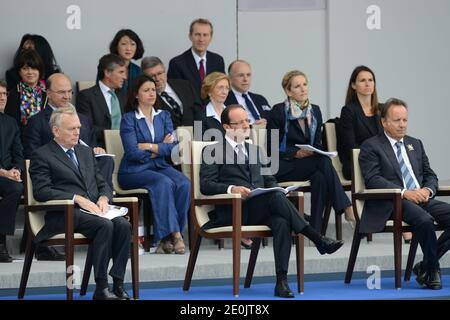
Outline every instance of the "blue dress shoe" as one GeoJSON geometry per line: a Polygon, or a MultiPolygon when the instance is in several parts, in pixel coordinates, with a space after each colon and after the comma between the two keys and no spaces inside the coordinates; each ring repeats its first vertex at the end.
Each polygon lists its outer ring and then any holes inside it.
{"type": "Polygon", "coordinates": [[[321,240],[319,244],[315,244],[320,254],[331,254],[338,250],[345,243],[341,240],[334,240],[330,238],[323,236],[321,236],[321,240]]]}

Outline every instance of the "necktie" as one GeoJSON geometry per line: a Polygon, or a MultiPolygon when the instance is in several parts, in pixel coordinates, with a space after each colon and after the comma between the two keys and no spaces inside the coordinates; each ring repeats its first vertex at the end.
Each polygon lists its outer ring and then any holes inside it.
{"type": "Polygon", "coordinates": [[[242,94],[243,99],[244,98],[247,108],[250,112],[255,120],[260,120],[261,118],[258,113],[256,109],[256,108],[252,102],[249,98],[247,94],[242,94]]]}
{"type": "Polygon", "coordinates": [[[243,150],[244,146],[241,144],[237,144],[236,147],[237,152],[238,164],[242,164],[246,163],[247,159],[247,157],[243,150]]]}
{"type": "Polygon", "coordinates": [[[171,108],[174,112],[175,116],[181,120],[182,116],[182,113],[180,105],[176,102],[176,100],[171,97],[167,92],[163,91],[160,95],[165,99],[170,106],[171,108]]]}
{"type": "Polygon", "coordinates": [[[108,90],[111,95],[111,129],[120,129],[121,115],[121,113],[120,104],[117,96],[113,90],[108,90]]]}
{"type": "Polygon", "coordinates": [[[76,158],[75,157],[74,151],[72,149],[68,149],[66,152],[66,153],[70,159],[74,164],[77,169],[78,167],[78,163],[76,158]]]}
{"type": "Polygon", "coordinates": [[[399,141],[395,143],[395,144],[397,148],[397,158],[401,170],[402,176],[405,182],[406,187],[408,190],[415,189],[416,187],[415,183],[411,174],[402,156],[401,150],[401,146],[404,142],[399,141]]]}
{"type": "Polygon", "coordinates": [[[199,72],[201,82],[203,82],[203,81],[205,77],[205,76],[204,59],[200,59],[199,72]]]}

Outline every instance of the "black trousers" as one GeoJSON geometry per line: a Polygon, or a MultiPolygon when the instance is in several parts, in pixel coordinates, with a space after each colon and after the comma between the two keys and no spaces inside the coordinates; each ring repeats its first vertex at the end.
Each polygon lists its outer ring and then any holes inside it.
{"type": "Polygon", "coordinates": [[[316,231],[320,232],[323,218],[323,214],[326,204],[330,202],[335,212],[342,213],[345,208],[351,206],[350,201],[344,191],[339,178],[329,158],[325,156],[316,155],[300,159],[295,159],[288,161],[280,159],[280,167],[278,172],[275,176],[278,182],[293,181],[301,181],[310,180],[311,186],[311,217],[310,224],[316,231]]]}
{"type": "Polygon", "coordinates": [[[292,231],[296,234],[300,233],[308,224],[298,213],[297,209],[286,197],[282,192],[272,192],[251,198],[244,202],[242,211],[247,213],[242,224],[251,225],[266,225],[271,228],[273,236],[273,247],[275,260],[276,274],[287,273],[292,243],[292,231]]]}
{"type": "MultiPolygon", "coordinates": [[[[107,270],[111,257],[113,261],[113,265],[109,273],[113,277],[123,280],[130,252],[131,230],[131,225],[125,218],[120,217],[110,220],[97,216],[81,212],[77,208],[74,213],[74,232],[80,233],[93,241],[93,263],[95,278],[107,280],[107,270]]],[[[49,238],[56,234],[64,233],[64,215],[59,212],[47,213],[44,226],[34,239],[36,243],[49,238]]]]}
{"type": "Polygon", "coordinates": [[[15,222],[17,210],[20,202],[20,198],[23,193],[23,185],[21,182],[17,182],[0,176],[0,234],[7,235],[13,235],[15,230],[15,222]]]}
{"type": "Polygon", "coordinates": [[[418,205],[408,200],[402,200],[403,212],[403,220],[407,223],[412,226],[413,231],[418,239],[420,245],[424,256],[423,261],[426,267],[433,269],[439,268],[438,260],[450,249],[450,204],[438,200],[432,199],[426,203],[418,205]],[[434,227],[434,221],[443,226],[444,226],[445,230],[439,238],[437,239],[434,227]]]}

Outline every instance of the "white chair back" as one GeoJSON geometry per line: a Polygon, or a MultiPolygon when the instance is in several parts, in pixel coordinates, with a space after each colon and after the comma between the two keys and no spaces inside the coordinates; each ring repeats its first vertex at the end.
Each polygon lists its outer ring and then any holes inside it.
{"type": "Polygon", "coordinates": [[[93,87],[97,83],[94,81],[78,81],[76,82],[77,92],[93,87]]]}
{"type": "MultiPolygon", "coordinates": [[[[352,181],[353,186],[352,188],[352,192],[356,193],[360,193],[366,189],[365,184],[365,182],[361,171],[359,163],[359,159],[360,149],[353,149],[352,152],[352,163],[353,169],[352,167],[353,172],[352,181]]],[[[361,218],[362,213],[365,201],[363,200],[356,200],[356,214],[361,218]]]]}
{"type": "MultiPolygon", "coordinates": [[[[335,123],[330,123],[328,122],[324,124],[325,135],[326,135],[327,150],[331,152],[332,151],[337,151],[337,140],[335,123]]],[[[344,178],[342,170],[342,164],[338,156],[331,158],[331,159],[333,166],[339,177],[341,182],[347,181],[349,181],[344,178]]]]}
{"type": "MultiPolygon", "coordinates": [[[[33,212],[28,212],[30,225],[33,235],[35,235],[41,230],[45,223],[45,216],[44,211],[31,211],[33,212]]],[[[26,198],[25,196],[26,205],[35,205],[39,203],[35,199],[33,194],[33,190],[31,178],[29,172],[30,160],[25,160],[26,180],[26,198]]]]}
{"type": "MultiPolygon", "coordinates": [[[[194,199],[202,198],[202,194],[200,190],[200,167],[202,159],[202,152],[204,148],[209,145],[217,143],[218,142],[191,141],[192,147],[191,149],[192,153],[192,178],[193,176],[192,185],[192,191],[194,195],[194,199]]],[[[208,205],[203,206],[195,206],[195,215],[198,222],[200,226],[202,226],[209,221],[208,213],[214,209],[214,206],[208,205]]]]}
{"type": "Polygon", "coordinates": [[[191,179],[191,167],[190,163],[191,159],[191,141],[193,141],[193,126],[179,126],[176,130],[176,135],[179,142],[178,148],[174,148],[174,150],[178,149],[179,155],[179,164],[181,164],[181,168],[184,175],[190,179],[191,179]]]}

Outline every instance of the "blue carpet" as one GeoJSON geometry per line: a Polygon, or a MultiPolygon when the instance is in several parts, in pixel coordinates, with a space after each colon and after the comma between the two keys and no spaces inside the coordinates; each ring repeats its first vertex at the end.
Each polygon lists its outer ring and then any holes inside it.
{"type": "MultiPolygon", "coordinates": [[[[442,276],[443,290],[421,289],[414,279],[409,282],[402,282],[402,289],[397,291],[394,287],[394,277],[381,277],[381,288],[371,290],[367,288],[366,279],[354,279],[350,285],[344,285],[342,278],[338,280],[312,281],[306,281],[304,294],[298,294],[295,278],[290,278],[290,287],[296,293],[295,300],[373,300],[382,299],[386,300],[395,299],[450,299],[450,276],[442,276]]],[[[273,297],[274,283],[270,282],[259,283],[255,281],[251,288],[245,289],[240,285],[240,296],[236,299],[232,294],[232,286],[228,284],[222,285],[211,285],[205,280],[193,285],[187,293],[181,289],[182,284],[178,282],[175,288],[173,284],[165,286],[149,283],[141,284],[140,295],[140,300],[232,300],[236,301],[247,300],[286,300],[273,297]]],[[[37,289],[29,288],[24,300],[65,300],[64,288],[58,288],[55,294],[55,288],[41,288],[37,289]]],[[[0,295],[0,300],[17,300],[16,292],[8,289],[10,295],[0,295]]],[[[74,300],[92,300],[92,286],[86,296],[82,297],[75,293],[74,300]]],[[[132,292],[128,290],[130,297],[132,292]]]]}

